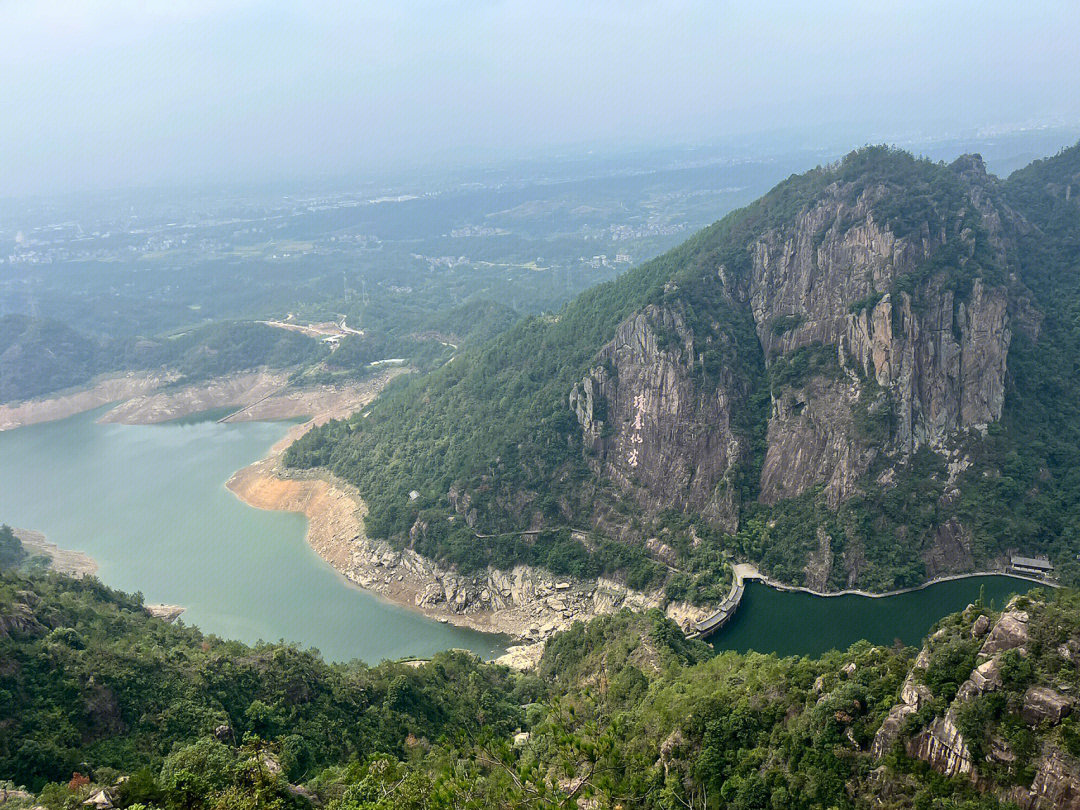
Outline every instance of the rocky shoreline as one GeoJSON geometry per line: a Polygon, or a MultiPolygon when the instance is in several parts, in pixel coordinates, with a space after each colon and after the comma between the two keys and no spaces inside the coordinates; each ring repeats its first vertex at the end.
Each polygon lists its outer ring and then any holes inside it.
{"type": "MultiPolygon", "coordinates": [[[[298,425],[261,460],[235,473],[225,485],[239,498],[255,508],[301,512],[308,518],[307,543],[351,582],[394,603],[420,611],[431,619],[475,630],[506,635],[523,643],[511,647],[503,662],[523,668],[535,663],[545,639],[576,622],[626,607],[637,611],[666,605],[662,590],[643,594],[612,580],[581,581],[554,577],[542,570],[519,564],[509,571],[490,569],[478,576],[464,576],[438,565],[411,550],[397,550],[386,543],[368,538],[363,531],[364,504],[353,487],[323,472],[312,473],[283,470],[280,461],[285,449],[308,429],[330,417],[325,413],[303,425],[298,425]]],[[[667,615],[686,628],[707,615],[707,610],[680,603],[666,604],[667,615]]],[[[362,398],[353,403],[354,411],[373,399],[387,380],[373,383],[362,398]]]]}
{"type": "MultiPolygon", "coordinates": [[[[583,581],[556,578],[542,570],[521,564],[508,571],[489,569],[481,575],[463,576],[426,559],[410,549],[398,550],[386,543],[368,538],[363,530],[364,505],[352,487],[323,473],[290,475],[278,467],[280,452],[236,473],[226,486],[248,504],[260,508],[302,512],[309,520],[307,540],[314,550],[351,582],[394,603],[420,611],[430,619],[480,631],[506,635],[523,643],[511,647],[501,661],[524,669],[535,663],[546,639],[576,622],[624,608],[640,611],[665,605],[662,591],[642,594],[610,579],[583,581]]],[[[667,604],[666,614],[687,628],[708,614],[707,610],[680,603],[667,604]]]]}

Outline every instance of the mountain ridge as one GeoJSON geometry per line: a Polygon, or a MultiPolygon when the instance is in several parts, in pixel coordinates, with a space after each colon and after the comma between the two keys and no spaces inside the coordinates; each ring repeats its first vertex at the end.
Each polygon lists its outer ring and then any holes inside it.
{"type": "MultiPolygon", "coordinates": [[[[1046,312],[1078,295],[1073,270],[1075,147],[1002,180],[989,176],[977,155],[940,165],[886,147],[869,147],[782,183],[755,203],[724,218],[670,252],[582,295],[555,316],[530,318],[428,376],[402,383],[363,413],[304,438],[286,456],[292,466],[326,466],[358,487],[371,508],[368,532],[466,569],[504,562],[514,553],[497,538],[477,538],[516,531],[584,529],[635,554],[656,536],[689,563],[702,538],[758,563],[777,579],[821,588],[862,587],[882,591],[1002,558],[1009,547],[1045,551],[1069,542],[1060,516],[1053,537],[1043,537],[1028,516],[1012,516],[996,527],[971,517],[974,468],[1000,479],[1001,458],[986,461],[1002,427],[1013,445],[1008,406],[1018,398],[1010,355],[1019,344],[1023,362],[1044,363],[1046,312]]],[[[1051,319],[1051,346],[1080,348],[1076,331],[1051,319]]]]}

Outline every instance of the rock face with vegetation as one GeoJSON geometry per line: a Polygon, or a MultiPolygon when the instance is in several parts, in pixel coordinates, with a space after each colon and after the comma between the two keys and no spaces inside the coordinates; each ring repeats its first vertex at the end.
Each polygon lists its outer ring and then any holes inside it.
{"type": "MultiPolygon", "coordinates": [[[[699,385],[695,378],[703,375],[693,334],[678,311],[651,305],[620,324],[613,340],[600,349],[597,366],[570,393],[570,405],[582,426],[584,442],[594,471],[633,496],[652,515],[665,508],[695,509],[731,531],[737,527],[738,509],[728,484],[736,464],[748,453],[743,439],[733,429],[733,400],[745,398],[745,391],[731,375],[723,375],[714,388],[699,385]]],[[[705,338],[706,348],[713,336],[705,338]]]]}
{"type": "Polygon", "coordinates": [[[943,621],[926,642],[900,692],[900,698],[876,733],[871,751],[875,757],[888,761],[901,753],[924,762],[945,776],[967,780],[981,791],[1030,810],[1080,807],[1080,737],[1072,714],[1080,687],[1080,627],[1075,610],[1075,596],[1069,594],[1050,601],[1038,596],[1014,598],[999,615],[976,605],[943,621]]]}
{"type": "Polygon", "coordinates": [[[934,575],[998,564],[1009,551],[1050,553],[1068,582],[1080,574],[1069,542],[1080,530],[1073,475],[1080,445],[1080,327],[1068,313],[1080,306],[1080,206],[1071,190],[1080,175],[1080,145],[999,180],[973,155],[940,165],[883,147],[856,151],[837,164],[790,178],[753,205],[733,213],[675,250],[569,303],[557,316],[528,319],[492,341],[462,353],[447,368],[402,384],[361,416],[310,433],[286,458],[296,466],[325,466],[357,486],[370,507],[369,533],[403,546],[415,545],[415,525],[441,526],[424,551],[445,562],[491,561],[503,553],[499,538],[524,529],[591,531],[593,548],[609,541],[640,551],[654,538],[673,551],[672,569],[695,571],[700,543],[751,559],[777,579],[818,587],[888,589],[917,584],[934,575]],[[444,524],[462,502],[466,520],[444,524]]]}
{"type": "MultiPolygon", "coordinates": [[[[751,236],[741,266],[719,263],[711,283],[723,299],[751,316],[759,343],[742,349],[762,352],[766,367],[775,371],[759,497],[770,504],[822,485],[830,507],[852,496],[872,461],[884,455],[892,467],[924,446],[941,451],[963,430],[984,429],[1002,416],[1012,315],[1031,296],[1014,275],[1018,216],[1008,208],[978,158],[963,159],[951,167],[918,167],[907,181],[876,173],[869,155],[855,155],[840,170],[821,176],[824,186],[790,218],[783,217],[751,236]]],[[[733,466],[746,457],[749,441],[732,426],[731,402],[745,400],[747,390],[722,367],[715,380],[703,372],[704,354],[719,337],[714,323],[695,334],[671,304],[661,310],[651,304],[618,326],[615,339],[599,352],[599,362],[570,397],[589,447],[605,461],[600,469],[624,489],[632,488],[640,501],[660,507],[695,508],[733,532],[739,510],[728,484],[733,466]]],[[[672,284],[664,289],[684,309],[698,304],[672,284]]]]}
{"type": "Polygon", "coordinates": [[[1080,691],[1080,594],[1072,590],[1025,596],[999,612],[976,604],[936,624],[921,651],[863,643],[813,659],[724,652],[687,638],[657,611],[637,615],[624,611],[576,625],[548,640],[535,671],[520,674],[460,652],[441,653],[428,662],[326,665],[317,654],[279,643],[247,647],[149,617],[139,598],[112,591],[94,580],[0,571],[0,792],[16,810],[40,805],[50,810],[71,810],[100,792],[116,808],[198,810],[228,807],[351,810],[440,810],[454,808],[707,808],[941,808],[945,810],[1047,810],[1080,804],[1080,724],[1073,710],[1080,691]]]}

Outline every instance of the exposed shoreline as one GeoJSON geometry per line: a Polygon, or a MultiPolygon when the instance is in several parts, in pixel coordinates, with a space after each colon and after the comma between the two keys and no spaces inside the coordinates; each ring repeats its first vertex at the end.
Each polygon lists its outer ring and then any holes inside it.
{"type": "Polygon", "coordinates": [[[12,403],[0,404],[0,431],[60,420],[113,403],[125,401],[147,394],[160,388],[168,380],[160,375],[131,373],[126,375],[112,376],[97,380],[87,387],[43,398],[12,403]]]}
{"type": "MultiPolygon", "coordinates": [[[[227,375],[173,387],[174,378],[166,375],[133,373],[100,379],[86,388],[50,397],[0,405],[0,431],[60,420],[108,405],[113,405],[99,418],[98,422],[134,425],[157,424],[224,408],[233,409],[221,422],[264,421],[326,415],[346,416],[350,405],[362,400],[373,380],[330,385],[290,386],[288,373],[264,369],[227,375]]],[[[386,373],[373,379],[385,381],[386,373]]],[[[394,369],[394,373],[403,373],[408,369],[394,369]]]]}
{"type": "Polygon", "coordinates": [[[49,558],[51,570],[75,577],[91,576],[96,574],[99,565],[92,557],[80,551],[64,549],[49,541],[43,533],[27,529],[13,528],[14,533],[21,543],[25,551],[32,556],[44,556],[49,558]]]}
{"type": "MultiPolygon", "coordinates": [[[[641,594],[604,578],[594,582],[562,581],[544,571],[519,564],[511,571],[491,571],[476,577],[463,577],[451,570],[442,569],[409,549],[401,551],[367,537],[362,526],[366,509],[356,489],[325,472],[285,471],[280,462],[285,449],[314,425],[322,423],[335,414],[324,414],[292,429],[262,459],[234,473],[225,486],[246,504],[261,509],[300,512],[308,518],[306,541],[326,561],[352,583],[393,604],[411,609],[433,620],[486,633],[502,634],[525,643],[511,646],[501,662],[524,669],[536,663],[546,638],[573,623],[626,606],[638,610],[663,606],[663,592],[641,594]]],[[[684,625],[704,616],[708,611],[681,604],[667,605],[667,614],[684,625]]],[[[372,382],[366,392],[349,405],[355,411],[374,399],[396,370],[372,382]]]]}

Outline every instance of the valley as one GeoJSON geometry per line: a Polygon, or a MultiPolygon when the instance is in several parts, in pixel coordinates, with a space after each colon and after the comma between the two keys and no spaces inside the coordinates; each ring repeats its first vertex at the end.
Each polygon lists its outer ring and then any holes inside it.
{"type": "MultiPolygon", "coordinates": [[[[132,347],[157,369],[104,378],[86,388],[0,405],[0,422],[7,430],[102,407],[95,416],[102,425],[171,425],[299,420],[265,457],[227,475],[229,489],[252,507],[303,514],[309,546],[352,583],[436,620],[537,645],[576,622],[617,610],[658,608],[690,633],[727,597],[735,563],[771,585],[816,593],[905,593],[926,583],[1006,569],[1009,553],[1050,553],[1066,582],[1077,566],[1059,550],[1069,510],[1035,527],[1024,514],[989,516],[977,507],[1017,437],[1040,423],[1017,418],[1024,370],[1074,337],[1045,304],[1046,283],[1031,264],[1059,261],[1045,208],[1062,205],[1041,175],[1073,171],[1076,147],[1000,182],[976,156],[938,164],[876,146],[794,177],[671,251],[569,301],[557,314],[509,318],[490,335],[491,307],[467,304],[442,325],[411,336],[342,314],[320,321],[295,317],[209,324],[170,337],[138,338],[132,347]]],[[[1035,510],[1056,493],[1065,456],[1059,450],[1020,464],[1028,477],[1041,462],[1040,485],[1014,506],[1035,510]]],[[[48,334],[22,320],[18,357],[48,334]]],[[[981,580],[955,587],[955,599],[974,598],[981,580]]]]}
{"type": "MultiPolygon", "coordinates": [[[[405,783],[452,806],[484,785],[486,806],[503,806],[507,795],[533,807],[541,790],[560,805],[659,792],[686,807],[704,797],[806,799],[805,807],[926,803],[930,791],[960,806],[1053,809],[1080,796],[1080,753],[1075,728],[1078,597],[1073,538],[1074,381],[1063,362],[1080,338],[1059,307],[1080,299],[1073,274],[1079,146],[999,182],[974,157],[936,165],[876,147],[790,180],[666,254],[570,301],[555,314],[508,318],[493,333],[435,327],[404,342],[332,321],[211,324],[179,337],[147,340],[145,367],[0,407],[0,514],[20,527],[11,570],[0,572],[0,652],[0,698],[21,708],[5,722],[32,743],[13,746],[0,730],[0,765],[44,796],[85,796],[84,783],[129,806],[164,795],[219,796],[258,763],[263,794],[325,802],[357,777],[403,807],[405,783]],[[235,760],[215,787],[185,788],[178,761],[235,760]],[[1014,555],[1044,554],[1054,578],[1002,576],[1014,555]],[[178,724],[147,703],[151,680],[188,718],[178,724]],[[32,661],[63,660],[64,692],[53,692],[32,661]],[[49,786],[79,762],[94,762],[92,781],[49,786]],[[66,732],[56,735],[42,717],[61,718],[66,732]]],[[[496,311],[482,305],[454,315],[472,328],[496,311]]],[[[44,334],[18,320],[20,353],[44,334]]]]}
{"type": "Polygon", "coordinates": [[[1080,810],[1080,38],[1080,4],[1049,0],[974,3],[442,2],[231,0],[42,0],[0,3],[0,659],[0,810],[1080,810]]]}

